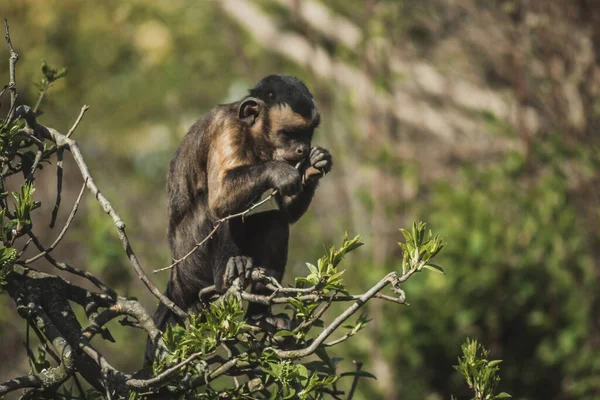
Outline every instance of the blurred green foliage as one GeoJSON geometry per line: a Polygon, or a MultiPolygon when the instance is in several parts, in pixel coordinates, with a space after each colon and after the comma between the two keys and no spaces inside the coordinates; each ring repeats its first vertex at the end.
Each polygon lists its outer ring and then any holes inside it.
{"type": "MultiPolygon", "coordinates": [[[[321,255],[321,243],[329,243],[345,230],[364,233],[367,245],[363,255],[350,261],[343,278],[352,291],[371,283],[381,272],[403,269],[396,228],[418,217],[430,223],[448,241],[441,260],[448,274],[422,274],[412,280],[407,296],[411,305],[398,314],[395,307],[370,306],[369,335],[359,336],[344,350],[347,360],[364,360],[369,371],[389,371],[377,381],[362,380],[355,398],[447,399],[452,393],[463,399],[469,395],[453,366],[466,336],[476,338],[502,363],[502,388],[518,399],[597,399],[600,395],[600,297],[598,290],[600,235],[598,126],[600,122],[598,87],[598,11],[587,2],[559,2],[483,1],[334,0],[318,2],[333,14],[360,27],[357,48],[350,48],[297,17],[286,4],[309,2],[255,1],[282,33],[294,33],[323,49],[332,59],[365,72],[381,99],[403,89],[409,97],[432,107],[425,121],[446,110],[442,120],[456,114],[474,124],[481,136],[428,131],[379,111],[359,94],[309,70],[316,57],[302,66],[264,48],[254,34],[239,27],[216,2],[184,0],[105,2],[4,0],[1,9],[10,20],[14,46],[21,56],[18,66],[19,103],[35,104],[39,93],[31,83],[40,81],[40,60],[70,68],[66,78],[54,82],[42,105],[44,124],[67,130],[83,103],[92,106],[75,134],[99,184],[125,219],[130,233],[147,271],[170,264],[165,237],[166,217],[165,178],[169,160],[188,126],[216,104],[239,98],[256,80],[270,73],[288,73],[304,79],[316,96],[324,121],[314,141],[331,149],[337,167],[323,182],[308,215],[293,227],[287,278],[304,271],[304,261],[321,255]],[[460,77],[509,101],[509,117],[528,106],[536,112],[540,131],[530,133],[521,122],[527,117],[504,118],[487,109],[456,104],[452,87],[423,93],[411,85],[415,77],[390,67],[390,58],[410,66],[414,59],[442,72],[460,88],[460,77]],[[570,123],[573,109],[581,108],[584,124],[570,123]],[[570,102],[572,91],[571,84],[580,102],[570,102]]],[[[153,306],[155,302],[131,276],[119,253],[114,232],[109,230],[101,211],[89,205],[90,212],[75,222],[78,234],[64,239],[70,245],[84,244],[60,254],[102,275],[153,306]]],[[[119,336],[120,326],[110,327],[130,368],[141,360],[144,337],[119,336]]],[[[2,312],[0,333],[4,338],[15,330],[2,312]]],[[[0,76],[7,77],[7,63],[0,62],[0,76]]],[[[0,45],[0,60],[7,59],[6,49],[0,45]]],[[[154,277],[163,284],[168,276],[154,277]]]]}
{"type": "Polygon", "coordinates": [[[421,380],[421,384],[410,384],[412,399],[422,398],[425,393],[414,387],[426,387],[425,380],[441,389],[457,385],[449,370],[431,370],[432,365],[448,365],[465,335],[481,337],[496,355],[502,355],[504,383],[516,397],[525,399],[552,398],[553,394],[563,392],[569,398],[587,398],[598,390],[600,348],[595,347],[597,336],[593,335],[594,310],[597,306],[596,269],[587,240],[591,229],[576,212],[564,165],[573,162],[586,164],[598,156],[592,150],[580,148],[567,151],[564,143],[555,137],[537,147],[529,160],[516,153],[510,153],[497,162],[485,167],[464,166],[458,183],[440,183],[432,189],[431,201],[421,211],[448,241],[443,260],[450,272],[443,281],[430,277],[419,289],[411,288],[410,299],[419,305],[390,329],[390,336],[396,330],[403,332],[403,349],[397,356],[398,367],[407,365],[418,374],[401,374],[399,380],[421,380]],[[432,287],[438,288],[434,297],[429,294],[432,287]]]}

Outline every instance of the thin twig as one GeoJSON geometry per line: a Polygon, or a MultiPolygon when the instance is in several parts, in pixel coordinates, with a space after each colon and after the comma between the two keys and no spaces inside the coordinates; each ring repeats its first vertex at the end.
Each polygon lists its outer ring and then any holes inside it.
{"type": "MultiPolygon", "coordinates": [[[[166,267],[158,269],[153,271],[153,273],[157,273],[171,269],[186,259],[190,256],[207,241],[212,237],[221,225],[223,223],[227,221],[238,217],[242,217],[242,218],[255,209],[259,207],[269,201],[278,194],[278,190],[273,190],[271,194],[264,199],[252,205],[244,211],[237,213],[229,215],[223,218],[216,221],[215,225],[210,233],[201,241],[194,246],[189,252],[179,259],[175,259],[173,263],[166,267]]],[[[297,170],[302,166],[303,161],[299,161],[295,167],[297,170]]]]}
{"type": "Polygon", "coordinates": [[[319,320],[331,305],[335,297],[335,293],[334,295],[330,297],[328,301],[315,313],[311,319],[307,320],[306,320],[296,327],[293,331],[293,333],[296,333],[308,327],[313,325],[315,322],[319,320]]]}
{"type": "Polygon", "coordinates": [[[322,347],[331,347],[341,343],[345,341],[356,334],[356,332],[348,332],[341,337],[337,339],[333,340],[329,342],[323,343],[322,347]]]}
{"type": "Polygon", "coordinates": [[[5,122],[11,122],[13,115],[17,98],[16,81],[16,70],[15,65],[19,58],[18,54],[14,50],[10,36],[8,23],[7,19],[4,19],[5,33],[5,39],[8,45],[10,53],[9,64],[9,82],[8,86],[11,94],[11,106],[5,122]]]}
{"type": "Polygon", "coordinates": [[[279,358],[286,359],[292,359],[304,357],[308,355],[313,354],[332,333],[370,299],[374,297],[378,293],[385,287],[390,284],[396,285],[401,282],[403,282],[416,271],[412,270],[406,274],[399,278],[395,272],[392,272],[387,275],[369,290],[362,295],[349,307],[341,314],[320,333],[309,346],[303,349],[295,350],[286,350],[272,349],[279,358]]]}
{"type": "Polygon", "coordinates": [[[264,199],[259,202],[252,205],[247,209],[239,213],[233,214],[223,218],[216,221],[215,225],[211,231],[203,240],[198,243],[186,254],[182,258],[174,260],[172,264],[166,267],[154,270],[153,271],[154,274],[171,269],[177,265],[185,260],[212,237],[221,225],[223,223],[231,219],[239,217],[243,217],[253,210],[271,200],[278,192],[279,191],[275,190],[271,194],[264,199]]]}
{"type": "Polygon", "coordinates": [[[65,235],[77,211],[86,187],[86,182],[84,182],[77,198],[75,202],[72,210],[63,228],[60,233],[52,244],[40,253],[22,262],[25,264],[28,264],[35,261],[40,258],[50,253],[59,243],[65,235]]]}
{"type": "Polygon", "coordinates": [[[8,125],[12,120],[13,115],[16,107],[16,99],[18,98],[18,94],[15,94],[14,99],[15,97],[15,101],[14,104],[11,100],[11,105],[9,109],[9,111],[3,122],[4,122],[4,125],[8,125]]]}
{"type": "MultiPolygon", "coordinates": [[[[360,377],[357,373],[354,377],[351,388],[348,394],[347,400],[352,400],[358,381],[360,377]]],[[[353,361],[356,367],[356,372],[357,372],[361,371],[363,363],[361,362],[353,361]]]]}
{"type": "Polygon", "coordinates": [[[46,82],[44,86],[41,91],[37,101],[33,109],[33,111],[36,115],[38,110],[38,109],[47,91],[50,86],[50,84],[46,79],[46,82]]]}
{"type": "MultiPolygon", "coordinates": [[[[249,302],[267,305],[288,304],[295,300],[303,301],[322,302],[345,302],[356,301],[360,299],[362,295],[325,295],[318,293],[316,288],[311,294],[298,295],[304,292],[293,290],[296,288],[283,288],[277,283],[278,287],[270,286],[273,293],[269,295],[261,295],[237,290],[241,285],[232,284],[229,290],[236,295],[249,302]]],[[[250,280],[256,282],[264,281],[266,277],[271,281],[277,282],[274,278],[266,276],[267,271],[263,268],[258,267],[253,269],[251,273],[250,280]]],[[[405,305],[405,296],[403,292],[397,297],[377,293],[371,297],[405,305]]],[[[199,293],[199,298],[206,299],[218,293],[214,284],[203,289],[199,293]]],[[[400,278],[400,282],[404,282],[406,278],[416,271],[411,271],[400,278]]],[[[394,292],[401,290],[394,288],[394,292]]]]}
{"type": "Polygon", "coordinates": [[[64,149],[57,149],[57,161],[56,165],[57,167],[57,189],[55,205],[52,212],[51,220],[50,224],[50,228],[54,228],[58,214],[61,202],[62,189],[63,173],[63,159],[64,149]]]}
{"type": "Polygon", "coordinates": [[[211,238],[218,229],[221,223],[219,221],[213,228],[211,232],[201,241],[194,246],[188,253],[181,258],[175,261],[170,265],[161,269],[153,270],[153,273],[157,273],[168,270],[174,267],[186,259],[196,251],[200,247],[207,241],[211,238]]]}
{"type": "Polygon", "coordinates": [[[61,361],[60,359],[49,345],[48,340],[44,337],[42,333],[36,325],[32,323],[30,325],[34,332],[37,336],[40,341],[40,342],[46,351],[55,361],[55,362],[60,363],[61,361]]]}
{"type": "Polygon", "coordinates": [[[15,259],[19,259],[24,253],[25,252],[32,241],[34,239],[30,238],[29,238],[23,246],[22,248],[17,255],[17,258],[15,259]]]}
{"type": "Polygon", "coordinates": [[[25,342],[26,351],[28,355],[28,359],[31,369],[34,370],[32,361],[33,357],[33,354],[30,347],[30,323],[28,319],[26,319],[26,335],[25,333],[26,339],[26,344],[25,342]]]}
{"type": "Polygon", "coordinates": [[[83,105],[81,109],[80,113],[78,117],[73,125],[66,135],[67,138],[71,138],[70,137],[74,132],[80,123],[85,113],[89,108],[89,106],[87,105],[83,105]]]}
{"type": "Polygon", "coordinates": [[[129,379],[126,383],[129,387],[138,388],[143,388],[148,387],[152,385],[159,384],[163,382],[177,372],[183,367],[188,364],[192,361],[201,356],[206,354],[202,352],[198,352],[193,354],[181,362],[157,375],[154,377],[146,380],[134,379],[129,379]]]}
{"type": "MultiPolygon", "coordinates": [[[[65,263],[55,260],[51,255],[47,253],[45,249],[37,237],[29,229],[27,233],[29,237],[33,240],[33,242],[44,255],[47,261],[48,261],[54,266],[58,269],[64,271],[83,277],[87,279],[97,287],[105,293],[114,298],[116,294],[113,289],[109,287],[102,282],[97,278],[87,271],[80,270],[65,263]]],[[[25,265],[20,262],[17,263],[25,265]]]]}
{"type": "Polygon", "coordinates": [[[43,143],[42,145],[38,144],[38,149],[36,152],[35,158],[30,171],[26,178],[26,181],[31,182],[34,180],[34,176],[42,157],[44,148],[43,147],[43,143]]]}
{"type": "Polygon", "coordinates": [[[162,293],[150,280],[141,266],[131,246],[125,230],[125,224],[107,199],[100,191],[94,182],[87,165],[78,146],[77,142],[63,135],[53,128],[45,127],[38,125],[38,129],[43,129],[45,134],[49,135],[56,144],[58,146],[66,148],[70,151],[78,167],[83,178],[86,179],[86,186],[96,199],[103,209],[112,219],[117,231],[122,246],[132,266],[138,277],[150,291],[155,296],[176,315],[183,321],[187,320],[187,313],[180,308],[171,300],[162,293]]]}

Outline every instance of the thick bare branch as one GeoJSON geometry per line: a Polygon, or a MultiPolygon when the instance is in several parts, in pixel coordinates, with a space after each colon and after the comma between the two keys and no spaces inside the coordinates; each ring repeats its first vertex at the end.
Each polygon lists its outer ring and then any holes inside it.
{"type": "Polygon", "coordinates": [[[17,390],[26,388],[30,388],[41,387],[42,383],[40,379],[33,375],[28,375],[16,378],[15,378],[0,384],[0,397],[10,392],[17,390]]]}

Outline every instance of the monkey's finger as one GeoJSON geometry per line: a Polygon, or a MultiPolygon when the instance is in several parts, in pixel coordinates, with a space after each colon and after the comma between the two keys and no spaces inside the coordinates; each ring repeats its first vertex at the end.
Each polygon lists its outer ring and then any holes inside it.
{"type": "Polygon", "coordinates": [[[243,277],[244,275],[244,262],[242,259],[238,258],[236,259],[235,268],[236,278],[239,277],[243,277]]]}
{"type": "Polygon", "coordinates": [[[238,269],[239,257],[231,257],[228,262],[226,268],[225,273],[223,279],[229,286],[233,281],[239,274],[238,273],[238,269]]]}
{"type": "Polygon", "coordinates": [[[314,164],[312,165],[316,168],[319,169],[327,167],[330,163],[330,161],[328,160],[324,160],[317,162],[314,164]]]}
{"type": "Polygon", "coordinates": [[[311,155],[310,160],[311,160],[311,164],[314,165],[314,163],[323,159],[330,158],[331,158],[331,156],[328,151],[324,150],[320,151],[315,153],[311,155]]]}
{"type": "Polygon", "coordinates": [[[225,272],[223,276],[223,281],[228,285],[230,284],[233,279],[232,278],[232,273],[233,265],[230,260],[227,266],[225,272]]]}
{"type": "Polygon", "coordinates": [[[245,277],[246,279],[250,279],[252,272],[253,268],[254,268],[252,259],[250,258],[249,257],[246,261],[245,272],[245,277]]]}
{"type": "Polygon", "coordinates": [[[332,157],[328,154],[320,153],[315,155],[311,158],[310,162],[312,166],[315,166],[316,163],[323,160],[327,160],[331,158],[332,157]]]}

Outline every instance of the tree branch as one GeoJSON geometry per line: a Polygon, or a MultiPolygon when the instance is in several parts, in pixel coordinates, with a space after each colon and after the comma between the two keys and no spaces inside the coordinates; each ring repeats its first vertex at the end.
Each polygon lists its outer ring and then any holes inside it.
{"type": "Polygon", "coordinates": [[[69,130],[66,136],[68,138],[70,138],[80,123],[84,115],[89,108],[89,106],[87,105],[83,105],[82,107],[79,115],[72,127],[69,130]]]}
{"type": "Polygon", "coordinates": [[[72,210],[62,230],[58,236],[55,240],[50,246],[40,253],[30,258],[23,261],[23,264],[27,264],[31,263],[44,256],[50,253],[59,243],[65,235],[78,209],[79,204],[81,200],[86,186],[85,181],[76,200],[72,210]]]}
{"type": "Polygon", "coordinates": [[[42,386],[42,383],[40,379],[33,375],[28,375],[20,377],[11,379],[3,383],[0,383],[0,397],[10,392],[21,389],[28,388],[37,388],[42,386]]]}
{"type": "Polygon", "coordinates": [[[11,94],[11,105],[10,110],[6,118],[5,122],[11,122],[13,115],[16,105],[17,94],[16,79],[16,70],[15,65],[19,58],[19,56],[14,50],[10,36],[8,23],[6,18],[4,19],[5,33],[5,39],[8,45],[10,53],[9,64],[9,82],[8,86],[11,94]]]}
{"type": "Polygon", "coordinates": [[[90,173],[87,165],[78,146],[77,142],[63,135],[55,129],[38,124],[32,111],[28,106],[19,106],[16,114],[24,116],[28,123],[33,128],[36,135],[50,139],[60,148],[68,149],[72,155],[77,165],[89,191],[94,195],[96,199],[103,209],[112,219],[122,246],[132,266],[138,277],[150,291],[157,298],[175,314],[182,320],[187,320],[187,314],[176,305],[157,288],[150,280],[141,266],[131,246],[125,230],[125,224],[109,202],[96,185],[90,173]]]}
{"type": "Polygon", "coordinates": [[[303,349],[297,350],[286,350],[272,349],[279,358],[286,359],[300,358],[314,353],[317,349],[335,330],[361,307],[365,304],[365,302],[372,298],[385,287],[391,283],[395,285],[404,281],[410,277],[417,270],[412,270],[398,279],[396,272],[392,272],[387,275],[368,291],[362,295],[347,309],[341,314],[315,338],[311,345],[303,349]]]}
{"type": "Polygon", "coordinates": [[[55,267],[60,270],[68,272],[72,274],[80,276],[88,280],[101,290],[109,295],[109,296],[113,297],[117,296],[113,289],[109,287],[93,275],[87,271],[81,270],[74,267],[66,263],[57,261],[48,253],[39,240],[31,230],[27,231],[28,236],[32,239],[37,248],[42,252],[44,257],[55,267]]]}
{"type": "Polygon", "coordinates": [[[53,209],[50,224],[50,228],[54,228],[54,227],[60,206],[61,202],[62,187],[63,173],[63,165],[64,149],[57,149],[57,160],[56,164],[57,170],[57,189],[55,205],[53,209]]]}

